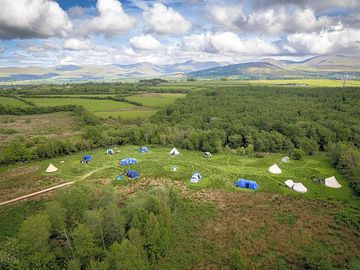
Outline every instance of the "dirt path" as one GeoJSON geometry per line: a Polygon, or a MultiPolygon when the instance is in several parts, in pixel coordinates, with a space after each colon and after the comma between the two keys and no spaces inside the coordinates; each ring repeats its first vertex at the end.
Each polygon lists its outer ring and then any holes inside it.
{"type": "Polygon", "coordinates": [[[39,191],[26,195],[22,196],[9,200],[0,203],[0,206],[2,206],[16,202],[22,200],[35,196],[48,192],[64,187],[69,186],[75,183],[73,182],[69,182],[65,183],[58,185],[45,189],[39,191]]]}

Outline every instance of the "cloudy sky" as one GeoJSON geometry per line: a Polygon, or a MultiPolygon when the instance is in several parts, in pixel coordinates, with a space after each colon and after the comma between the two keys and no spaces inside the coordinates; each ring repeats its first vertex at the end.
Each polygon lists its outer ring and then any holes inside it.
{"type": "Polygon", "coordinates": [[[233,62],[244,62],[270,57],[281,59],[303,59],[314,55],[341,54],[360,56],[360,0],[242,0],[233,1],[209,0],[165,0],[161,1],[141,0],[0,0],[0,66],[48,66],[70,64],[86,65],[91,64],[125,64],[139,62],[149,62],[158,64],[182,62],[187,60],[233,62]]]}

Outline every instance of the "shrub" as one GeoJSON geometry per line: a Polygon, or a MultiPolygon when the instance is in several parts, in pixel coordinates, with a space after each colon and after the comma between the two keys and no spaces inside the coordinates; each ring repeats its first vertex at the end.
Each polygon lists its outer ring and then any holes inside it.
{"type": "Polygon", "coordinates": [[[257,152],[255,155],[256,158],[264,158],[265,157],[265,153],[261,152],[257,152]]]}
{"type": "Polygon", "coordinates": [[[291,153],[291,158],[295,160],[301,160],[303,158],[304,154],[305,153],[301,150],[296,148],[294,148],[291,153]]]}
{"type": "Polygon", "coordinates": [[[230,253],[230,265],[232,270],[241,270],[246,269],[246,265],[239,251],[237,250],[231,250],[230,253]]]}

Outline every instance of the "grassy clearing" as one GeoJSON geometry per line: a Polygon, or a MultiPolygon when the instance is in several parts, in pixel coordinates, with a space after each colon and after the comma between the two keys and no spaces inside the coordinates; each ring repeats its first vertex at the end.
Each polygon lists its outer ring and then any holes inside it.
{"type": "Polygon", "coordinates": [[[139,102],[148,107],[163,107],[171,104],[175,102],[177,99],[185,97],[185,94],[174,93],[170,94],[169,94],[147,93],[149,94],[137,95],[127,97],[128,100],[133,101],[139,102]]]}
{"type": "MultiPolygon", "coordinates": [[[[282,85],[280,84],[287,85],[295,84],[300,85],[304,85],[314,87],[342,87],[343,85],[343,81],[341,80],[336,80],[316,79],[293,79],[289,80],[258,80],[246,81],[249,83],[253,85],[282,85]]],[[[345,82],[347,87],[352,86],[360,86],[360,81],[350,81],[350,80],[345,82]]]]}
{"type": "Polygon", "coordinates": [[[60,112],[56,113],[36,115],[26,115],[22,116],[8,115],[0,115],[0,146],[5,145],[20,135],[27,138],[31,138],[35,136],[43,136],[47,138],[57,137],[58,138],[63,138],[71,136],[79,132],[80,128],[75,117],[72,113],[66,112],[60,112]],[[15,132],[4,132],[7,131],[13,130],[15,132]]]}
{"type": "Polygon", "coordinates": [[[0,104],[7,106],[9,105],[11,106],[20,107],[29,106],[29,105],[21,101],[11,97],[1,97],[0,95],[0,104]]]}
{"type": "MultiPolygon", "coordinates": [[[[46,178],[45,169],[51,161],[60,170],[51,175],[64,181],[82,180],[85,175],[87,181],[114,181],[115,177],[125,168],[118,166],[120,158],[133,157],[138,159],[139,163],[126,168],[133,168],[139,171],[142,177],[165,178],[165,179],[181,181],[193,189],[210,188],[217,188],[231,190],[237,190],[232,183],[240,177],[256,181],[260,186],[259,191],[290,195],[301,198],[314,199],[351,204],[359,204],[359,200],[352,196],[345,179],[340,176],[335,169],[330,167],[326,158],[321,155],[310,157],[306,157],[301,161],[292,160],[288,163],[279,163],[283,154],[268,154],[265,158],[241,157],[233,153],[219,154],[214,154],[212,158],[208,159],[203,158],[200,152],[181,150],[181,154],[176,157],[169,157],[167,148],[151,148],[148,154],[139,154],[135,145],[116,148],[121,152],[113,156],[107,156],[104,149],[87,152],[94,157],[90,164],[82,165],[78,163],[84,153],[79,153],[69,156],[27,164],[22,166],[39,166],[38,174],[46,178]],[[334,175],[343,187],[339,189],[333,189],[314,183],[310,179],[313,174],[323,178],[334,175]],[[283,182],[288,179],[292,179],[297,182],[302,182],[308,189],[308,193],[300,194],[284,187],[283,182]],[[274,163],[278,164],[283,171],[282,175],[273,175],[267,172],[267,168],[274,163]],[[193,172],[200,172],[204,179],[198,184],[188,183],[193,172]],[[174,165],[178,166],[178,171],[172,173],[170,169],[174,165]],[[65,163],[59,163],[62,159],[65,163]]],[[[2,166],[3,172],[11,169],[16,165],[2,166]]],[[[127,181],[115,183],[123,186],[127,181]]],[[[249,192],[247,189],[240,192],[249,192]]]]}

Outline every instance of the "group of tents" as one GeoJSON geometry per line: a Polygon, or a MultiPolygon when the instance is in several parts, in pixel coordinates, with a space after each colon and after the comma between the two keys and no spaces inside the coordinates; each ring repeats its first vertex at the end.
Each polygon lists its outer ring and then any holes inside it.
{"type": "MultiPolygon", "coordinates": [[[[293,180],[289,179],[284,182],[285,186],[297,192],[301,193],[305,193],[309,190],[300,182],[294,182],[293,180]]],[[[336,177],[332,176],[330,177],[325,179],[324,182],[325,186],[332,188],[339,188],[342,186],[337,182],[336,177]]],[[[273,174],[280,174],[283,172],[277,164],[274,164],[268,168],[268,172],[269,172],[273,174]]],[[[285,162],[285,163],[289,162],[289,157],[283,157],[280,162],[285,162]]]]}

